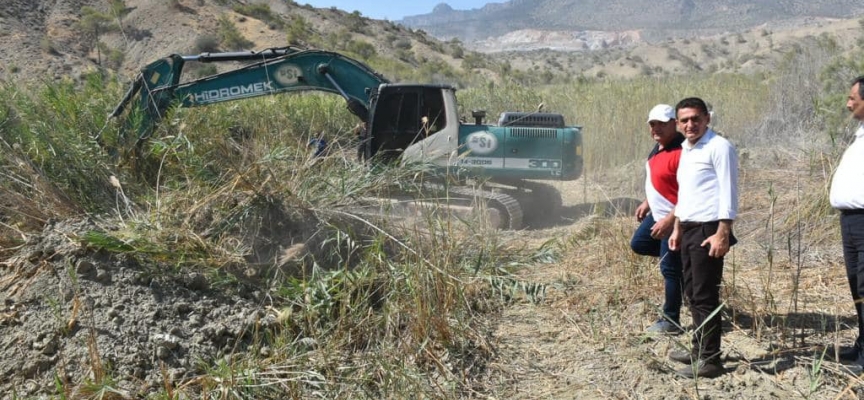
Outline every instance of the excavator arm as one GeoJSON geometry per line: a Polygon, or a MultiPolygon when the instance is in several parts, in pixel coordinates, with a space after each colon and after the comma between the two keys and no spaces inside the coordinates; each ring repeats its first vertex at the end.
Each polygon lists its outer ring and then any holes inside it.
{"type": "Polygon", "coordinates": [[[349,110],[363,121],[367,121],[371,97],[381,84],[388,83],[387,79],[362,63],[337,53],[317,50],[302,50],[290,47],[251,52],[204,53],[194,56],[172,55],[156,61],[144,67],[125,96],[112,113],[111,117],[119,116],[132,104],[142,113],[143,119],[139,129],[139,137],[146,137],[171,105],[192,107],[260,96],[302,91],[324,91],[340,95],[345,99],[349,110]],[[183,68],[187,62],[202,62],[207,63],[248,61],[253,63],[236,69],[180,84],[183,68]]]}

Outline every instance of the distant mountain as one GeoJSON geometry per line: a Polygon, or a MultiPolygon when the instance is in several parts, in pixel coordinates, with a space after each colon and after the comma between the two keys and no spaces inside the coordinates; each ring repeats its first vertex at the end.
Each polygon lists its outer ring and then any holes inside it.
{"type": "Polygon", "coordinates": [[[574,31],[626,31],[639,30],[643,39],[705,35],[746,29],[765,24],[805,18],[849,18],[864,13],[864,1],[858,0],[512,0],[502,3],[490,3],[479,9],[455,10],[446,3],[438,4],[431,13],[406,17],[398,22],[410,27],[423,30],[437,37],[447,39],[455,37],[467,42],[490,37],[498,37],[517,30],[574,31]]]}

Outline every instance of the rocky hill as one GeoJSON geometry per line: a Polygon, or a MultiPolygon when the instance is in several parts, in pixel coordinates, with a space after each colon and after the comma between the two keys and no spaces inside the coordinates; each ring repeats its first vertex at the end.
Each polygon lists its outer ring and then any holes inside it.
{"type": "MultiPolygon", "coordinates": [[[[0,82],[34,80],[50,82],[65,78],[77,79],[94,70],[111,71],[131,79],[141,66],[172,53],[193,54],[209,51],[257,50],[292,45],[342,52],[366,62],[394,81],[440,81],[457,84],[475,78],[510,79],[527,84],[566,80],[574,76],[625,76],[673,73],[771,70],[794,43],[823,36],[834,38],[845,48],[857,46],[863,25],[859,21],[864,3],[848,0],[758,2],[738,0],[701,1],[661,0],[654,2],[642,0],[585,1],[565,0],[519,0],[488,4],[480,9],[460,11],[441,3],[431,14],[406,18],[398,23],[369,19],[358,13],[329,8],[322,9],[282,0],[7,0],[0,2],[0,82]]],[[[212,66],[188,77],[214,72],[212,66]]]]}
{"type": "Polygon", "coordinates": [[[429,14],[406,17],[398,22],[414,28],[422,29],[438,37],[447,38],[457,37],[468,42],[506,35],[510,32],[529,29],[535,30],[576,32],[585,31],[640,31],[643,38],[658,39],[669,37],[703,36],[748,29],[765,24],[800,20],[806,18],[847,18],[864,13],[864,3],[856,0],[792,0],[768,1],[734,0],[511,0],[500,3],[490,3],[479,9],[455,10],[445,3],[440,4],[429,14]]]}
{"type": "Polygon", "coordinates": [[[388,77],[399,79],[398,72],[418,69],[420,63],[434,61],[440,64],[436,69],[459,68],[464,51],[436,40],[424,32],[418,32],[388,21],[371,20],[357,13],[351,13],[333,8],[318,8],[282,0],[3,0],[0,6],[0,80],[17,81],[35,79],[49,82],[65,77],[78,78],[84,73],[98,69],[117,71],[120,75],[132,76],[143,65],[170,54],[197,54],[201,52],[253,50],[287,46],[311,47],[349,53],[355,58],[369,62],[375,59],[386,60],[388,77]]]}

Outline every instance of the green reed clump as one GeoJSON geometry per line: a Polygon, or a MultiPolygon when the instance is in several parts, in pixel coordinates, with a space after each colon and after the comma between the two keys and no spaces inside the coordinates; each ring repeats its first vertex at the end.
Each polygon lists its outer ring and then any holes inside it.
{"type": "Polygon", "coordinates": [[[4,200],[14,198],[17,208],[9,213],[12,202],[3,204],[4,214],[27,222],[3,231],[4,243],[21,243],[18,234],[37,235],[48,220],[90,214],[112,229],[83,232],[76,238],[87,250],[101,251],[138,262],[154,279],[202,270],[216,289],[231,292],[247,285],[268,293],[271,313],[249,331],[231,354],[219,354],[202,361],[204,373],[189,382],[172,382],[166,377],[165,393],[195,396],[229,392],[249,397],[268,397],[274,392],[302,397],[351,398],[362,392],[377,397],[421,396],[450,399],[471,390],[472,380],[491,356],[479,310],[489,310],[488,277],[506,272],[491,267],[509,255],[482,228],[421,218],[416,225],[397,225],[365,209],[368,199],[387,195],[394,191],[418,197],[417,177],[428,173],[423,167],[372,167],[356,162],[354,129],[357,122],[337,96],[278,96],[192,109],[171,109],[150,137],[141,141],[119,121],[106,121],[106,116],[122,95],[122,87],[109,79],[95,76],[81,85],[67,84],[33,88],[4,87],[0,104],[4,171],[0,177],[4,200]],[[313,157],[307,145],[310,138],[327,138],[331,151],[324,157],[313,157]],[[493,254],[466,268],[466,254],[493,254]]]}
{"type": "Polygon", "coordinates": [[[35,227],[49,217],[64,217],[87,212],[104,212],[115,204],[114,188],[110,185],[110,159],[93,138],[105,123],[111,97],[118,92],[118,87],[97,74],[92,74],[81,85],[68,81],[42,86],[18,86],[7,84],[0,87],[0,145],[2,149],[0,157],[4,172],[0,177],[0,189],[5,193],[4,198],[9,199],[7,214],[13,222],[35,227]]]}
{"type": "Polygon", "coordinates": [[[750,127],[760,118],[760,111],[767,95],[767,86],[760,76],[722,74],[706,75],[640,77],[628,79],[581,80],[569,84],[533,88],[520,85],[490,85],[472,88],[459,92],[460,114],[470,118],[470,110],[485,109],[492,124],[503,111],[550,112],[563,114],[568,124],[582,126],[586,167],[595,170],[625,165],[637,159],[643,159],[646,151],[653,143],[648,133],[646,122],[647,111],[657,103],[675,104],[684,97],[699,96],[711,104],[722,124],[716,127],[734,139],[746,137],[750,127]],[[725,118],[726,114],[735,118],[725,118]]]}

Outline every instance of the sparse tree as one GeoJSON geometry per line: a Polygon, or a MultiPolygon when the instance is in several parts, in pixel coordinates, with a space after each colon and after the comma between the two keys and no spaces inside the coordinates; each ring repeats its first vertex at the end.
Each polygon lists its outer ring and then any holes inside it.
{"type": "Polygon", "coordinates": [[[90,39],[91,48],[97,48],[97,64],[102,64],[101,50],[98,44],[99,38],[101,34],[115,30],[119,27],[112,22],[112,17],[97,10],[98,9],[86,6],[82,8],[82,16],[76,26],[80,30],[83,37],[90,39]]]}
{"type": "Polygon", "coordinates": [[[111,12],[111,14],[115,16],[118,20],[127,14],[127,8],[126,4],[124,0],[110,0],[109,5],[111,12]]]}

